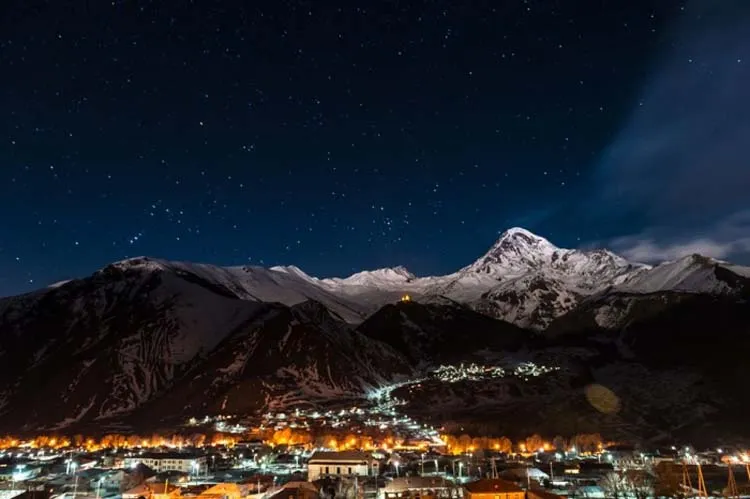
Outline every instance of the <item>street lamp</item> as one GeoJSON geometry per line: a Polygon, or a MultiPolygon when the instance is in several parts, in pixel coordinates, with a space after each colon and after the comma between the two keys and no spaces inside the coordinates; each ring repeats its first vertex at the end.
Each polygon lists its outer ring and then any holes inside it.
{"type": "Polygon", "coordinates": [[[78,480],[78,476],[75,472],[76,467],[77,467],[76,463],[71,463],[72,465],[73,472],[75,477],[74,484],[73,498],[75,499],[77,495],[78,480]]]}

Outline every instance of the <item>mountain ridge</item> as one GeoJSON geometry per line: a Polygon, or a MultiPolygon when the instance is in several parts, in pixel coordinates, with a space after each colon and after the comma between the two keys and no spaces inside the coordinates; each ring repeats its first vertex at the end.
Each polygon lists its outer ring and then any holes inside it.
{"type": "MultiPolygon", "coordinates": [[[[407,294],[416,300],[433,301],[438,298],[465,304],[482,313],[531,329],[543,330],[554,320],[573,309],[585,298],[612,289],[635,293],[659,290],[695,290],[699,292],[730,292],[734,286],[710,275],[724,272],[738,286],[750,273],[750,269],[709,259],[697,260],[695,256],[653,266],[629,261],[606,249],[561,249],[548,240],[520,227],[513,227],[503,232],[489,249],[473,262],[449,274],[418,277],[402,266],[360,271],[345,277],[320,278],[309,275],[295,265],[279,265],[268,268],[248,265],[223,267],[209,264],[178,262],[148,257],[135,257],[112,263],[104,268],[137,269],[146,272],[174,271],[186,278],[191,276],[215,287],[216,291],[228,297],[261,302],[279,302],[290,306],[308,300],[318,301],[352,324],[359,324],[381,307],[407,294]]],[[[57,285],[65,287],[70,281],[57,285]]]]}

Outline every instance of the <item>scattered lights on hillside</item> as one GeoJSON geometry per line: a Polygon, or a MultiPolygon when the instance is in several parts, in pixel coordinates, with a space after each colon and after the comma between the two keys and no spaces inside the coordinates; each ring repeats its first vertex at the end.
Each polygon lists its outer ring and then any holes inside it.
{"type": "Polygon", "coordinates": [[[507,369],[497,366],[487,366],[475,364],[443,365],[434,370],[432,374],[437,379],[443,382],[453,383],[461,381],[479,381],[496,378],[502,378],[511,376],[527,380],[534,377],[538,377],[551,372],[559,370],[561,368],[540,365],[530,362],[522,362],[511,369],[507,369]]]}

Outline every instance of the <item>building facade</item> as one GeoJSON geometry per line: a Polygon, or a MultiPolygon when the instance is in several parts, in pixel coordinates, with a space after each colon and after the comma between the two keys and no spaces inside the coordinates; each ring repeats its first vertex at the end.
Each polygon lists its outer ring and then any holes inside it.
{"type": "Polygon", "coordinates": [[[462,496],[460,487],[442,477],[436,476],[415,476],[411,477],[397,477],[386,483],[383,493],[385,499],[460,499],[462,496]]]}
{"type": "Polygon", "coordinates": [[[205,455],[197,455],[182,453],[144,453],[144,454],[125,458],[124,463],[125,467],[132,468],[139,464],[143,464],[157,472],[174,471],[182,472],[190,474],[200,474],[206,472],[207,468],[207,459],[205,455]]]}
{"type": "Polygon", "coordinates": [[[378,475],[378,462],[366,453],[355,451],[343,451],[341,452],[315,452],[308,461],[308,480],[312,481],[327,477],[335,477],[337,476],[346,477],[378,475]]]}

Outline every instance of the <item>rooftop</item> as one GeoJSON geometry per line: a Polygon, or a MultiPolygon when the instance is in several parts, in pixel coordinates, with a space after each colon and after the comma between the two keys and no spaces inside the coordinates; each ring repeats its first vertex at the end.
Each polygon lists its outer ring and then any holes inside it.
{"type": "Polygon", "coordinates": [[[308,462],[311,463],[315,461],[362,461],[370,459],[370,455],[366,453],[358,451],[340,451],[336,452],[332,451],[316,451],[310,458],[308,462]]]}
{"type": "Polygon", "coordinates": [[[415,476],[411,477],[397,477],[386,484],[385,491],[388,492],[397,492],[412,489],[431,489],[453,487],[453,484],[442,477],[427,476],[423,477],[419,476],[415,476]]]}
{"type": "Polygon", "coordinates": [[[193,453],[185,452],[146,452],[139,455],[132,456],[132,459],[161,459],[184,460],[196,459],[206,457],[202,454],[193,453]]]}
{"type": "Polygon", "coordinates": [[[474,482],[468,483],[463,487],[470,493],[491,493],[500,492],[504,493],[525,492],[522,488],[511,482],[500,479],[481,479],[474,482]]]}

